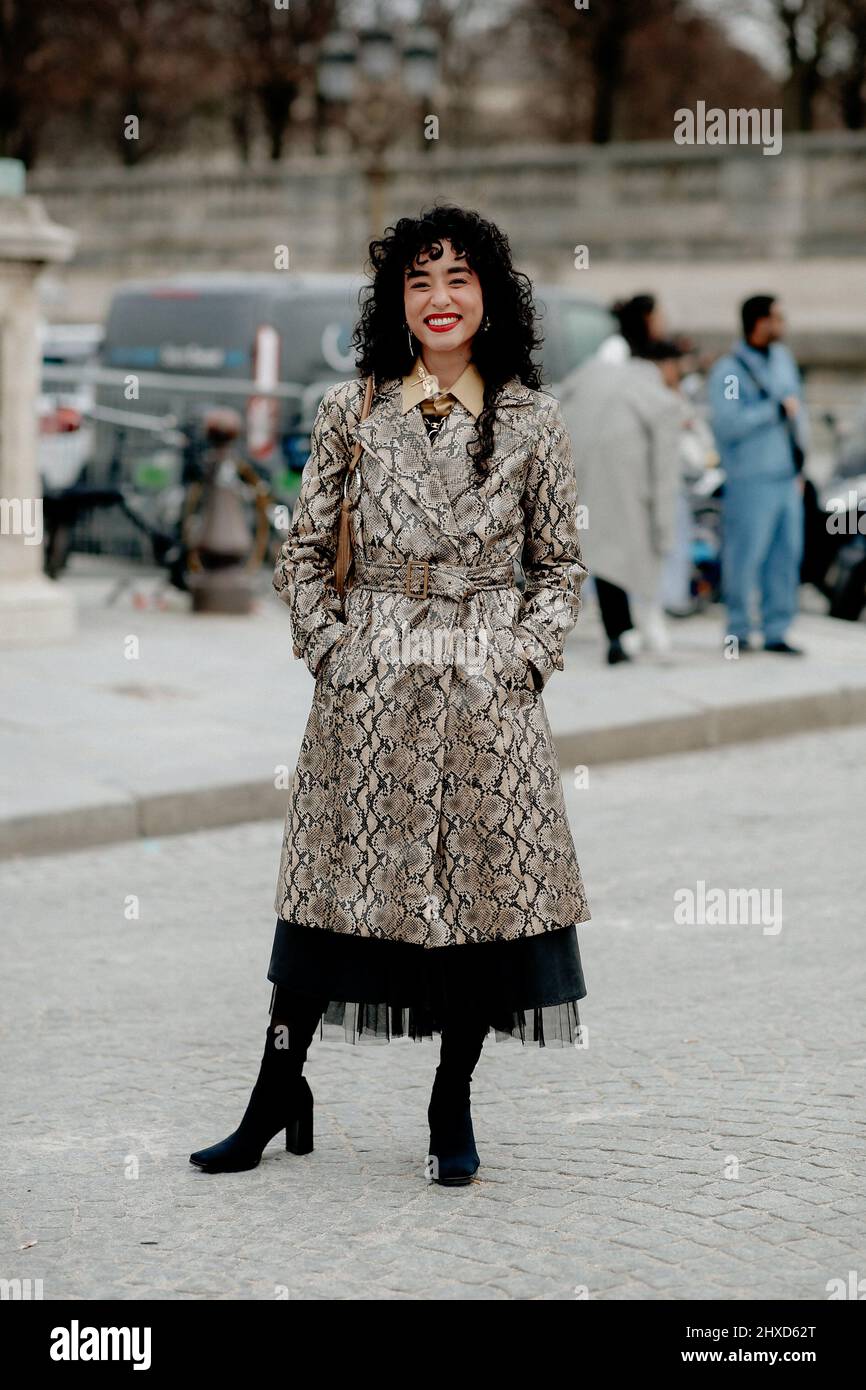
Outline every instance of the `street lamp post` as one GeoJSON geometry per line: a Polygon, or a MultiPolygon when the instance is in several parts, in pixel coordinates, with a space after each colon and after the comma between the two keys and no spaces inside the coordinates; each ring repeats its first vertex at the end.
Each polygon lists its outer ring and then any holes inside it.
{"type": "Polygon", "coordinates": [[[380,235],[386,220],[387,152],[401,130],[400,109],[408,99],[417,104],[432,96],[439,73],[439,40],[432,30],[421,27],[410,29],[400,45],[392,32],[379,23],[357,35],[341,32],[330,35],[320,49],[317,73],[320,99],[343,109],[354,148],[361,152],[367,190],[368,216],[371,237],[380,235]]]}

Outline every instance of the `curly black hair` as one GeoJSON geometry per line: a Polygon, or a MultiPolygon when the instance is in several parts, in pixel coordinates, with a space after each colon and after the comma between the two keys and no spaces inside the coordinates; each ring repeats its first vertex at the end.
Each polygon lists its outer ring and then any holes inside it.
{"type": "Polygon", "coordinates": [[[437,259],[442,255],[441,241],[449,239],[456,254],[463,254],[480,279],[485,313],[490,322],[489,330],[479,329],[472,341],[472,359],[485,381],[484,405],[476,423],[476,436],[466,448],[481,478],[493,453],[496,406],[504,383],[516,376],[529,389],[539,389],[542,375],[531,355],[543,342],[535,327],[537,317],[529,277],[514,269],[508,237],[496,226],[476,212],[453,205],[437,203],[423,211],[418,218],[403,217],[369,245],[369,263],[373,279],[361,292],[361,316],[353,335],[357,368],[363,375],[374,374],[376,386],[409,373],[418,353],[405,330],[404,274],[422,251],[437,259]]]}

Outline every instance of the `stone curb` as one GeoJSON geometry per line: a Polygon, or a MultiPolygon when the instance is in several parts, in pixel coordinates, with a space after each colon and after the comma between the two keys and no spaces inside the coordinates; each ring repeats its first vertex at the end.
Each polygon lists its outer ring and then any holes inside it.
{"type": "MultiPolygon", "coordinates": [[[[267,783],[240,782],[143,796],[0,820],[0,859],[53,854],[136,839],[187,833],[250,821],[283,818],[288,794],[267,783]]],[[[697,710],[693,714],[555,734],[555,743],[563,775],[576,765],[589,766],[716,748],[720,746],[866,723],[866,687],[840,688],[825,692],[697,710]]]]}

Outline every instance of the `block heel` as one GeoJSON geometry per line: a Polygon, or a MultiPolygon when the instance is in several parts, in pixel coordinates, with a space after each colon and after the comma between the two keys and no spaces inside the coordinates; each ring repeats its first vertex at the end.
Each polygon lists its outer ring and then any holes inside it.
{"type": "Polygon", "coordinates": [[[435,1087],[428,1110],[428,1120],[430,1128],[430,1140],[425,1165],[425,1179],[446,1186],[468,1185],[473,1182],[480,1166],[480,1161],[475,1142],[467,1083],[461,1088],[447,1089],[441,1082],[435,1087]]]}
{"type": "Polygon", "coordinates": [[[301,1077],[302,1084],[298,1097],[296,1112],[286,1126],[286,1150],[296,1155],[304,1155],[313,1151],[313,1096],[306,1079],[301,1077]]]}
{"type": "Polygon", "coordinates": [[[286,1132],[286,1150],[295,1154],[305,1154],[313,1151],[313,1096],[306,1078],[302,1076],[293,1082],[287,1109],[283,1098],[277,1099],[273,1093],[257,1084],[240,1127],[226,1139],[215,1145],[190,1155],[190,1163],[208,1173],[244,1171],[258,1166],[265,1146],[284,1128],[286,1132]]]}

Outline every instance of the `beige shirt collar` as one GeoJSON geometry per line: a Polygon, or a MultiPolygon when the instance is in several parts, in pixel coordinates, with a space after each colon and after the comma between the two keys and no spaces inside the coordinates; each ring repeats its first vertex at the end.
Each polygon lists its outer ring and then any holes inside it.
{"type": "MultiPolygon", "coordinates": [[[[476,419],[483,409],[484,397],[484,381],[474,363],[469,362],[461,375],[448,390],[469,412],[476,419]]],[[[418,371],[420,358],[416,358],[412,370],[402,378],[402,413],[406,413],[426,398],[418,371]]]]}

